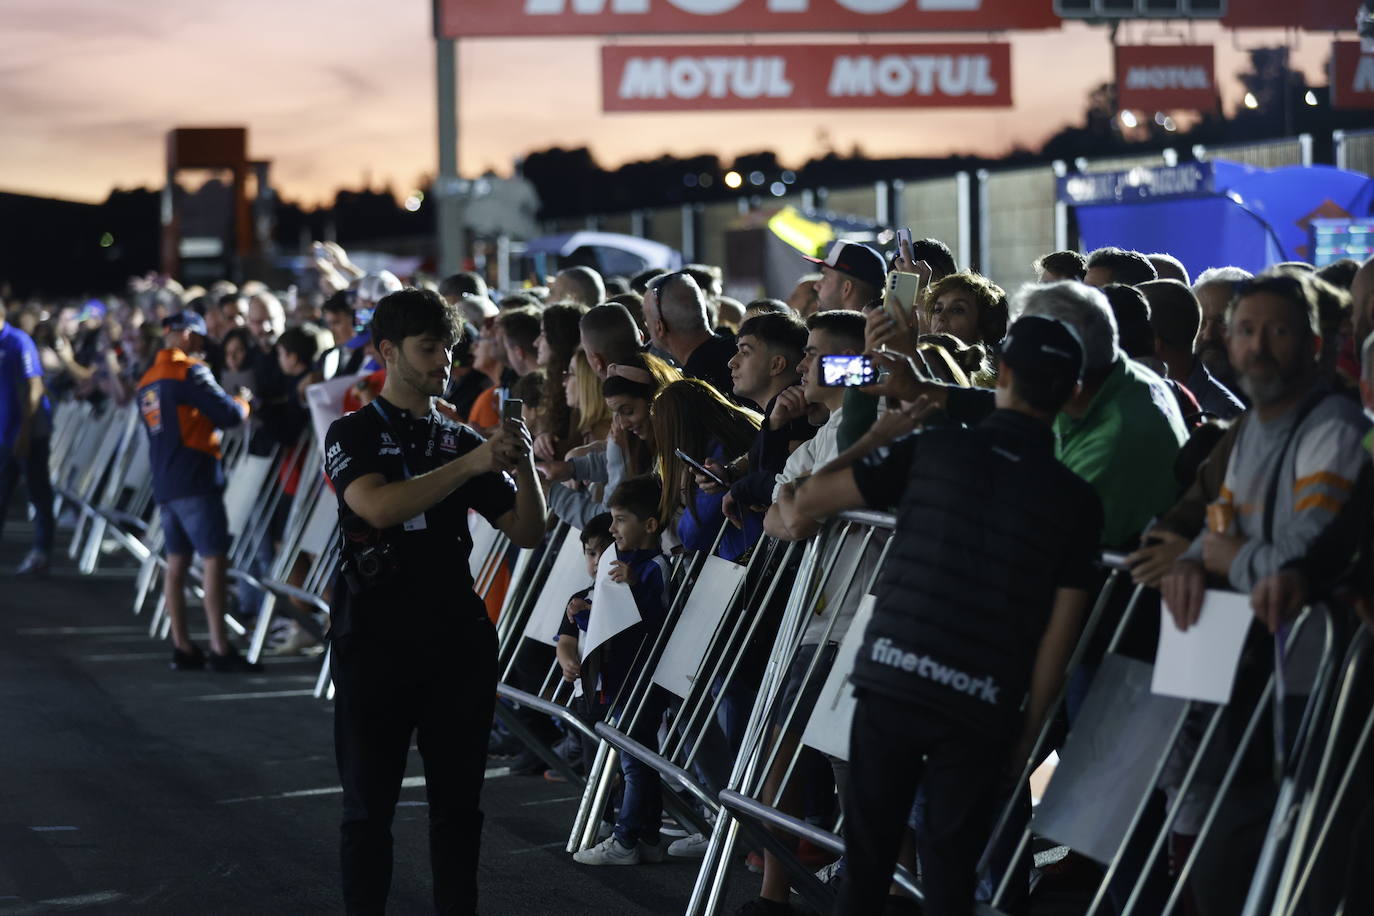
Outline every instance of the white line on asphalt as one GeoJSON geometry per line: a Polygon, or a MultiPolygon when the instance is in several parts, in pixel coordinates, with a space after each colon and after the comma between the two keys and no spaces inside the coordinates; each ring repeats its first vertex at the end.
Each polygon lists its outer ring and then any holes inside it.
{"type": "Polygon", "coordinates": [[[521,807],[536,806],[558,803],[575,800],[578,800],[583,796],[577,795],[547,799],[542,799],[521,803],[521,807]]]}
{"type": "Polygon", "coordinates": [[[562,841],[549,843],[527,848],[513,850],[508,854],[520,854],[556,848],[563,848],[566,844],[562,841]]]}
{"type": "Polygon", "coordinates": [[[314,696],[314,689],[271,691],[241,693],[217,694],[189,697],[183,699],[194,701],[229,701],[249,699],[260,699],[294,697],[314,696]]]}
{"type": "Polygon", "coordinates": [[[51,898],[38,901],[38,903],[49,906],[62,906],[66,907],[91,905],[109,903],[125,899],[126,895],[122,892],[112,891],[105,891],[59,898],[51,898]]]}
{"type": "Polygon", "coordinates": [[[112,634],[125,633],[146,629],[137,625],[129,625],[107,626],[83,626],[21,628],[15,631],[21,635],[47,635],[112,634]]]}
{"type": "MultiPolygon", "coordinates": [[[[336,794],[342,793],[342,787],[337,786],[299,790],[281,793],[219,800],[218,804],[234,804],[253,801],[276,800],[336,794]]],[[[425,786],[425,780],[423,776],[405,777],[401,783],[401,788],[416,788],[425,786]]],[[[486,769],[485,778],[491,778],[509,775],[510,767],[497,767],[486,769]]]]}

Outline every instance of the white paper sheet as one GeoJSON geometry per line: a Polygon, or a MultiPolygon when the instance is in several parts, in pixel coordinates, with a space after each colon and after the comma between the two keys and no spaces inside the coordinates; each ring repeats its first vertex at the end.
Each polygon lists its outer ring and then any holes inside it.
{"type": "Polygon", "coordinates": [[[305,390],[306,403],[309,408],[318,447],[323,451],[329,426],[343,415],[343,404],[346,391],[367,373],[361,373],[347,376],[340,376],[327,381],[308,386],[305,390]]]}
{"type": "Polygon", "coordinates": [[[746,568],[716,556],[708,556],[683,610],[666,645],[654,674],[653,681],[676,695],[685,699],[690,691],[707,649],[744,578],[746,568]]]}
{"type": "Polygon", "coordinates": [[[586,588],[591,584],[588,580],[583,558],[579,530],[570,528],[534,606],[524,632],[525,636],[548,645],[555,643],[561,619],[566,612],[567,604],[573,594],[586,588]]]}
{"type": "Polygon", "coordinates": [[[855,704],[854,692],[850,678],[858,652],[862,644],[875,602],[874,596],[870,594],[863,597],[839,649],[803,735],[803,743],[821,752],[848,761],[850,732],[855,704]]]}
{"type": "Polygon", "coordinates": [[[616,552],[612,547],[603,553],[599,561],[587,633],[584,658],[609,639],[639,622],[641,617],[629,585],[625,583],[612,581],[609,575],[611,564],[617,560],[616,552]]]}
{"type": "Polygon", "coordinates": [[[1254,619],[1248,595],[1218,590],[1207,590],[1198,622],[1186,632],[1179,631],[1167,609],[1161,607],[1159,642],[1151,688],[1153,693],[1220,704],[1229,702],[1245,637],[1254,619]]]}

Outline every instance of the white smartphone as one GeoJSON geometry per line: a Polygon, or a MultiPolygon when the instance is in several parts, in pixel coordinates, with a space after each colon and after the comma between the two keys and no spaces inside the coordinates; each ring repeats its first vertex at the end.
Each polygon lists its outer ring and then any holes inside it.
{"type": "Polygon", "coordinates": [[[898,271],[893,271],[888,274],[884,294],[884,308],[895,318],[899,318],[909,324],[913,324],[912,315],[921,287],[921,277],[917,274],[898,271]]]}

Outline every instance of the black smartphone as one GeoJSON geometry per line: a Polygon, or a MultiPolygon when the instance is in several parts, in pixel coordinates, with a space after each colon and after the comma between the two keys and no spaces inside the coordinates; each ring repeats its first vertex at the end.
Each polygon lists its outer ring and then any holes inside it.
{"type": "Polygon", "coordinates": [[[502,417],[503,421],[512,421],[521,422],[523,419],[522,411],[523,407],[523,401],[519,399],[507,398],[502,405],[502,417]]]}
{"type": "Polygon", "coordinates": [[[831,387],[861,387],[871,385],[877,382],[878,376],[877,370],[868,356],[859,355],[827,354],[820,356],[819,381],[822,386],[831,387]]]}
{"type": "Polygon", "coordinates": [[[709,478],[723,488],[729,488],[729,483],[700,463],[688,455],[680,449],[675,449],[675,455],[699,473],[709,478]]]}

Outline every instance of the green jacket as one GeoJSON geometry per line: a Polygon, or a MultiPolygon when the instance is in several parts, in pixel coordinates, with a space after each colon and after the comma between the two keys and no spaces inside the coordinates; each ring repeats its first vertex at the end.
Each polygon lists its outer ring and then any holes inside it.
{"type": "Polygon", "coordinates": [[[1062,463],[1093,486],[1104,507],[1103,545],[1110,548],[1135,547],[1136,539],[1152,518],[1162,515],[1174,504],[1178,494],[1173,469],[1175,458],[1188,434],[1173,394],[1155,372],[1121,355],[1082,417],[1075,419],[1062,412],[1053,424],[1058,440],[1058,456],[1062,463]]]}

